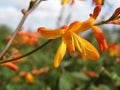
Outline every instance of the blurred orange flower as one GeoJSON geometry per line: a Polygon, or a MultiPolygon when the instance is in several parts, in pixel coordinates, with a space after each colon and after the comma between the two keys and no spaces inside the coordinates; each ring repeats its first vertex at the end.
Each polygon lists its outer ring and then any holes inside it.
{"type": "Polygon", "coordinates": [[[104,2],[104,0],[93,0],[93,3],[96,5],[102,5],[104,2]]]}
{"type": "Polygon", "coordinates": [[[76,0],[62,0],[61,4],[64,5],[70,2],[70,5],[73,5],[75,1],[76,0]]]}
{"type": "Polygon", "coordinates": [[[35,81],[34,77],[31,73],[27,73],[25,77],[26,79],[26,83],[34,84],[35,81]]]}
{"type": "Polygon", "coordinates": [[[49,71],[49,67],[46,67],[38,69],[34,69],[30,72],[35,75],[39,75],[43,73],[45,73],[49,71]]]}
{"type": "Polygon", "coordinates": [[[92,77],[98,77],[99,76],[96,72],[92,71],[89,71],[85,73],[87,76],[92,77]]]}
{"type": "Polygon", "coordinates": [[[93,31],[98,43],[99,47],[99,48],[101,51],[105,51],[108,47],[105,37],[101,29],[97,26],[92,26],[93,31]]]}
{"type": "Polygon", "coordinates": [[[18,69],[19,69],[17,65],[16,65],[11,62],[6,62],[8,63],[4,63],[3,65],[14,71],[18,71],[18,69]]]}
{"type": "MultiPolygon", "coordinates": [[[[14,45],[21,44],[19,45],[23,44],[22,45],[28,44],[29,45],[33,45],[38,42],[39,35],[37,33],[29,32],[25,32],[19,31],[21,32],[18,32],[16,37],[13,41],[12,44],[14,45]]],[[[13,36],[9,35],[6,40],[8,42],[11,38],[13,36]]]]}
{"type": "Polygon", "coordinates": [[[109,55],[112,56],[120,57],[120,45],[118,44],[119,45],[111,44],[108,46],[109,55]]]}

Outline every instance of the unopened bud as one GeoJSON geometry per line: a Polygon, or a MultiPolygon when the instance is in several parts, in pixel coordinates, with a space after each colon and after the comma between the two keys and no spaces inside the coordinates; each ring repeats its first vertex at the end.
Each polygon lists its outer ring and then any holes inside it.
{"type": "Polygon", "coordinates": [[[21,12],[25,15],[27,12],[28,11],[24,9],[23,8],[21,12]]]}

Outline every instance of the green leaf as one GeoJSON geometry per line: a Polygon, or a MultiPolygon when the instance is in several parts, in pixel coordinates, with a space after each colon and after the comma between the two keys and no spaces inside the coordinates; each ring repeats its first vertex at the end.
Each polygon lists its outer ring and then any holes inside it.
{"type": "Polygon", "coordinates": [[[89,81],[88,80],[90,79],[82,72],[74,72],[73,71],[72,76],[81,80],[89,81]]]}
{"type": "Polygon", "coordinates": [[[110,88],[106,85],[103,84],[100,86],[101,90],[110,90],[110,88]]]}
{"type": "Polygon", "coordinates": [[[71,75],[67,73],[67,74],[62,75],[60,78],[59,85],[59,89],[62,90],[71,90],[72,86],[72,76],[71,75]]]}

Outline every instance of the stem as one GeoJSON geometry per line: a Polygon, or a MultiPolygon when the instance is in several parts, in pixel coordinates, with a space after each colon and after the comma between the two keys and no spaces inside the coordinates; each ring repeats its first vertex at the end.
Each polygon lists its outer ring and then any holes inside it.
{"type": "Polygon", "coordinates": [[[20,59],[29,55],[30,55],[35,52],[42,48],[52,41],[52,39],[51,39],[47,41],[43,44],[29,52],[25,54],[18,57],[7,60],[0,61],[0,65],[1,64],[13,61],[20,59]]]}
{"type": "Polygon", "coordinates": [[[27,15],[24,15],[21,20],[17,28],[16,27],[16,31],[13,33],[12,37],[8,43],[0,54],[0,58],[2,58],[10,46],[15,37],[17,33],[22,27],[23,24],[27,17],[27,15]]]}
{"type": "Polygon", "coordinates": [[[39,5],[41,1],[44,1],[42,0],[38,0],[40,1],[36,1],[36,2],[31,9],[26,12],[23,16],[16,29],[12,36],[12,37],[3,50],[0,54],[0,58],[2,58],[7,51],[14,39],[17,34],[17,33],[22,27],[28,15],[39,5]]]}
{"type": "Polygon", "coordinates": [[[104,24],[108,23],[110,20],[105,20],[107,21],[102,21],[98,23],[94,24],[98,26],[104,24]]]}

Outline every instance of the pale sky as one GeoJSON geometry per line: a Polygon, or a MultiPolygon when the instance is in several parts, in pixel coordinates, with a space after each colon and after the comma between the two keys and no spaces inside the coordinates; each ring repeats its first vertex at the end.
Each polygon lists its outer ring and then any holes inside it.
{"type": "MultiPolygon", "coordinates": [[[[48,0],[43,2],[42,2],[36,10],[30,14],[26,20],[25,25],[24,23],[24,28],[28,29],[37,30],[38,27],[44,27],[42,26],[49,28],[54,28],[56,27],[56,23],[59,16],[62,5],[60,4],[60,0],[48,0]]],[[[0,0],[0,24],[5,24],[14,29],[16,28],[22,16],[21,9],[26,8],[28,7],[29,3],[30,0],[0,0]]],[[[70,22],[77,20],[82,21],[87,20],[85,19],[89,18],[89,13],[92,13],[92,11],[94,7],[90,2],[90,0],[85,0],[88,2],[84,2],[82,1],[76,0],[76,3],[71,7],[67,5],[63,7],[65,8],[64,14],[64,18],[68,16],[69,13],[71,13],[71,17],[70,22]]],[[[112,1],[110,2],[109,3],[114,6],[113,7],[112,9],[108,8],[106,5],[102,8],[105,10],[102,10],[101,15],[102,17],[102,14],[107,13],[106,15],[110,16],[113,11],[118,7],[120,7],[120,0],[106,0],[108,1],[112,1]]],[[[63,22],[62,21],[61,25],[64,25],[64,19],[63,22]]]]}

